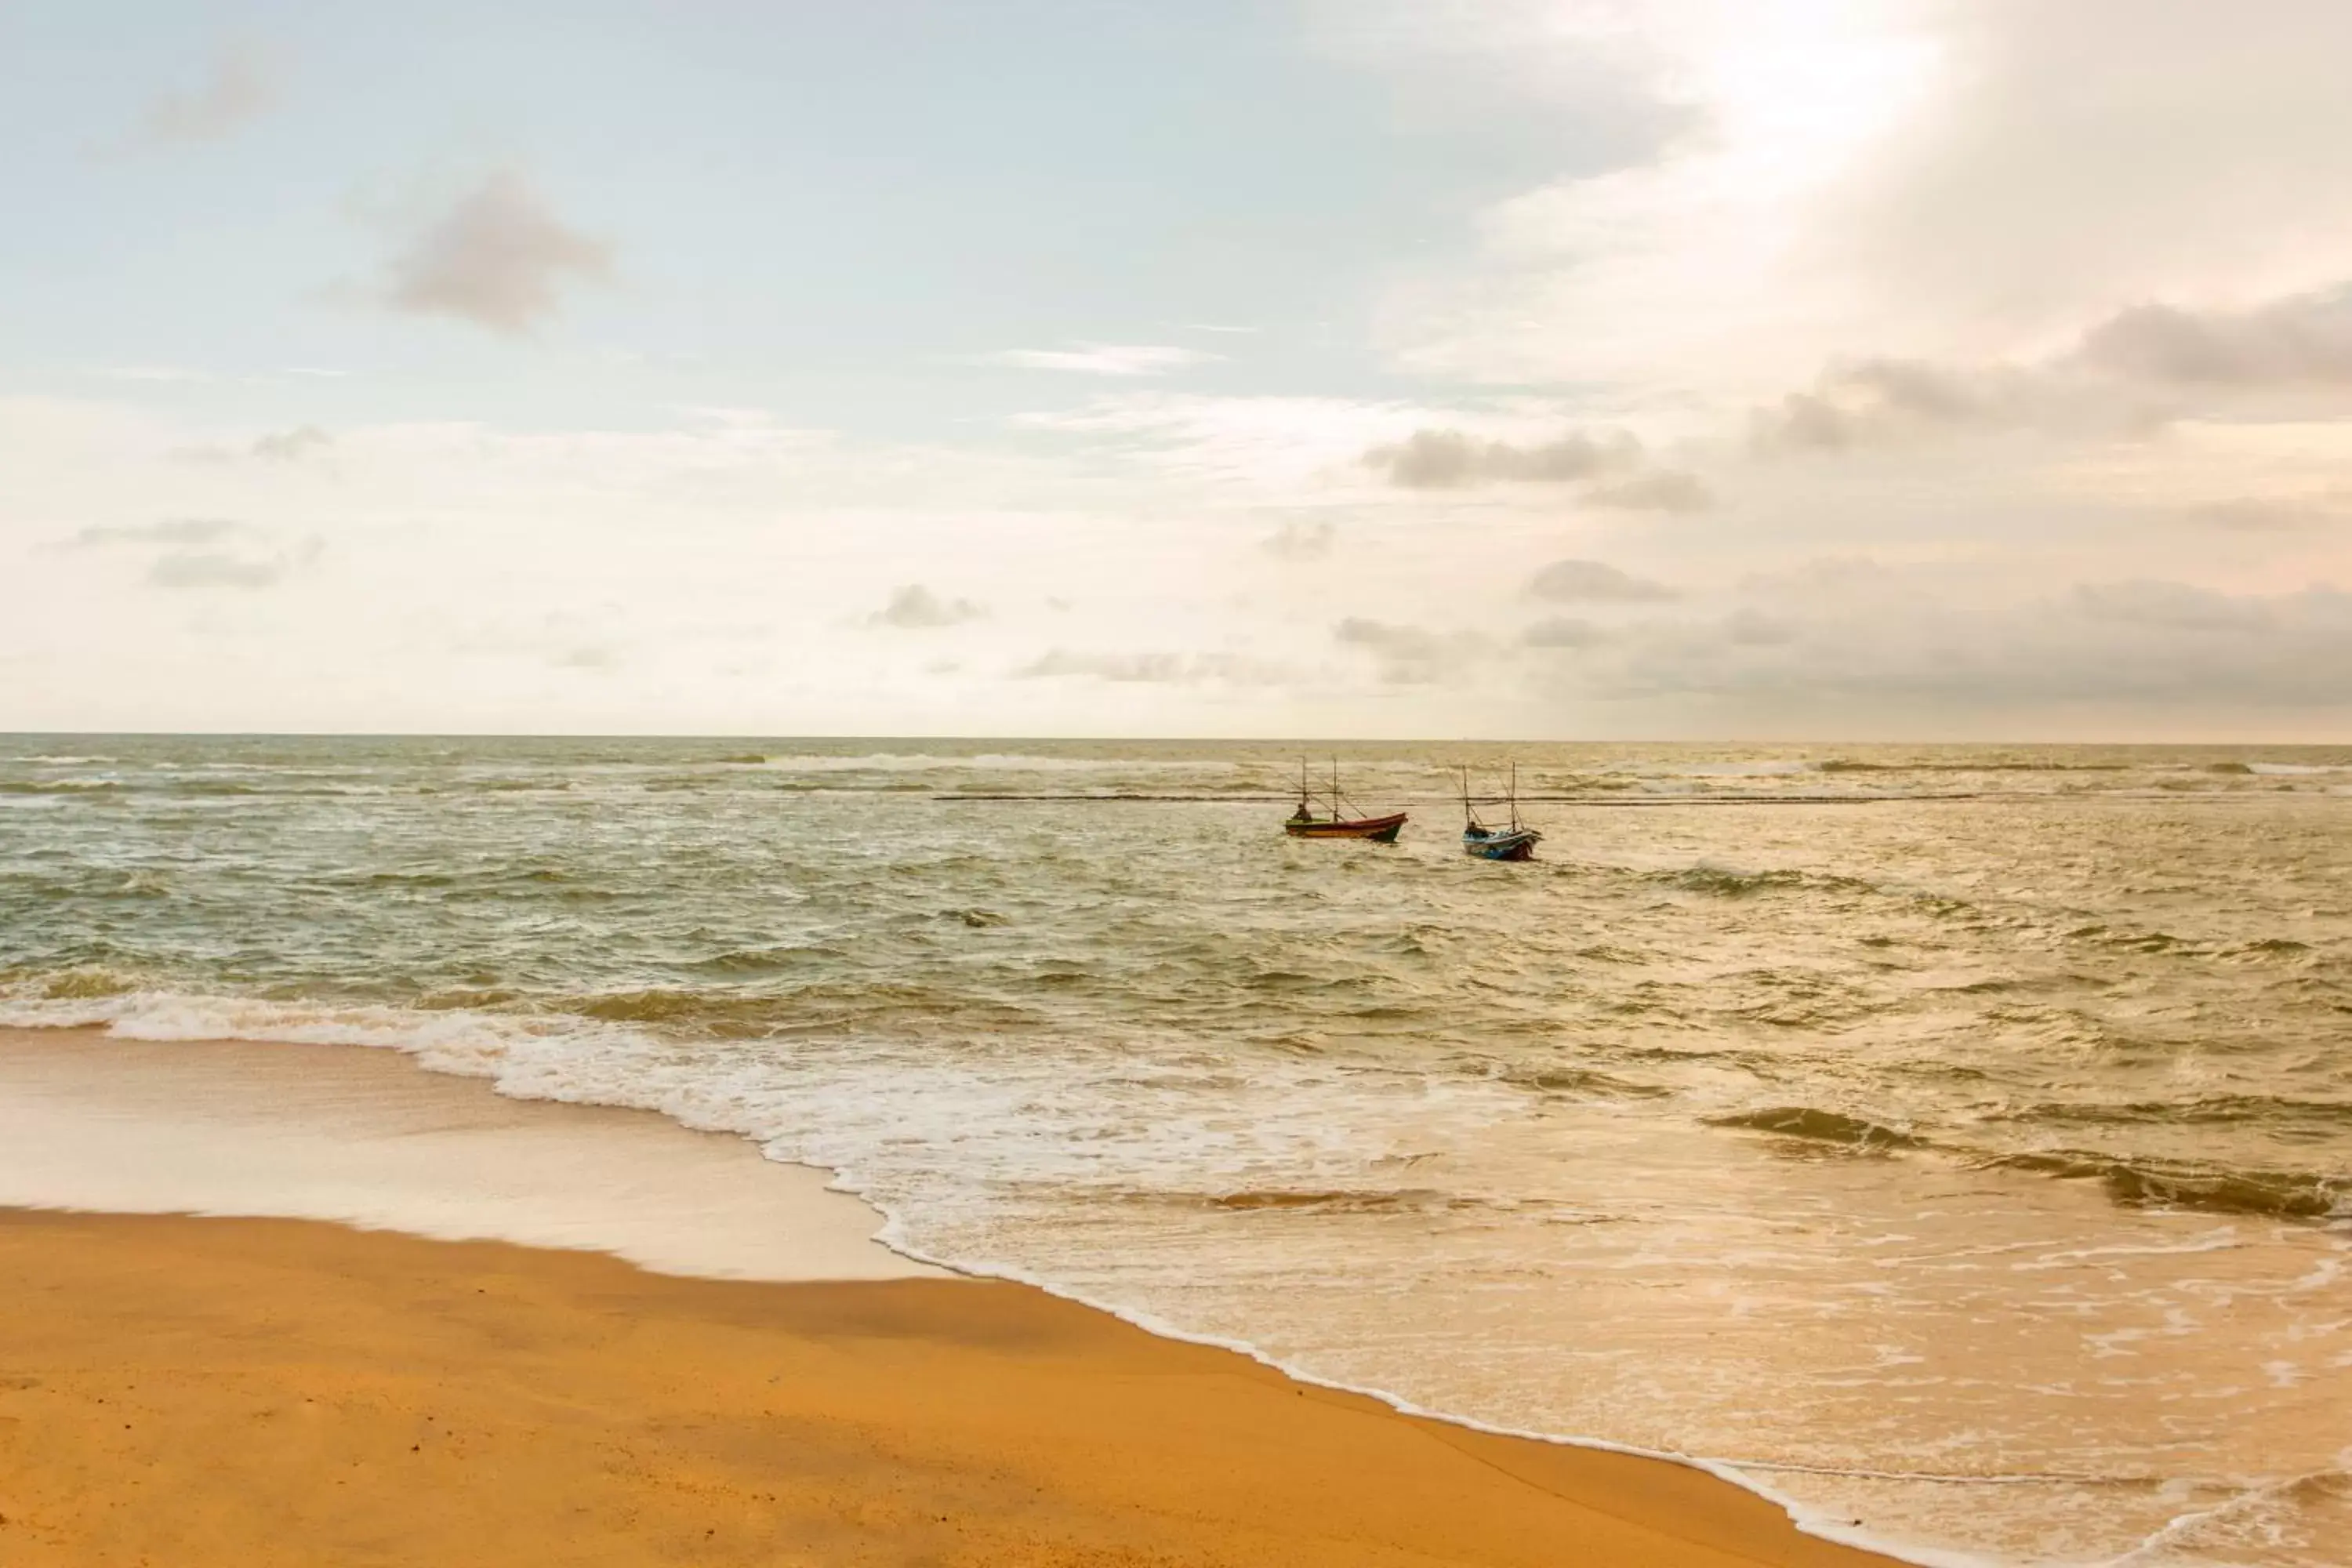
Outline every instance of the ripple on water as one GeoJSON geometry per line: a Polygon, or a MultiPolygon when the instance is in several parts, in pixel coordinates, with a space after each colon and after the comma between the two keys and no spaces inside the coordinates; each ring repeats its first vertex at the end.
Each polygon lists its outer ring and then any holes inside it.
{"type": "Polygon", "coordinates": [[[2108,1560],[2192,1513],[2175,1553],[2300,1568],[2326,1541],[2352,1354],[2323,1266],[2340,1260],[2351,1146],[2351,842],[2338,796],[2352,752],[2092,748],[1523,747],[1521,780],[1571,798],[1527,803],[1548,857],[1529,868],[1470,868],[1449,829],[1452,746],[1367,748],[1343,757],[1352,793],[1416,813],[1394,850],[1288,843],[1275,831],[1295,751],[1161,743],[207,740],[23,741],[1,766],[0,873],[0,1020],[392,1046],[526,1093],[643,1105],[833,1167],[887,1210],[900,1246],[1030,1279],[1166,1325],[1247,1342],[1306,1372],[1498,1424],[1750,1461],[1804,1508],[1934,1548],[2108,1560]]]}

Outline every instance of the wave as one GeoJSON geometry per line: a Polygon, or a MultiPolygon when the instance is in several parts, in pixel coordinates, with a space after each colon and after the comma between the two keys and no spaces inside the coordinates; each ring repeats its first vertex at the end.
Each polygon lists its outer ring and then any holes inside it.
{"type": "MultiPolygon", "coordinates": [[[[962,755],[925,752],[871,752],[859,755],[817,754],[763,754],[757,758],[758,764],[772,771],[811,773],[875,772],[971,772],[1092,773],[1107,771],[1214,773],[1232,772],[1237,764],[1221,758],[1069,757],[1033,753],[994,752],[962,755]]],[[[748,756],[724,759],[730,763],[753,761],[748,756]]]]}
{"type": "Polygon", "coordinates": [[[1375,1190],[1339,1189],[1329,1190],[1247,1189],[1208,1195],[1203,1201],[1211,1207],[1231,1211],[1299,1211],[1367,1213],[1417,1212],[1475,1206],[1474,1201],[1432,1189],[1375,1190]]]}
{"type": "MultiPolygon", "coordinates": [[[[40,974],[0,973],[0,998],[5,998],[12,988],[21,987],[24,996],[39,1003],[66,1004],[90,1002],[130,995],[142,988],[140,977],[92,965],[40,974]]],[[[6,1022],[5,1004],[0,1004],[0,1022],[6,1022]]]]}
{"type": "Polygon", "coordinates": [[[1759,1131],[1837,1144],[1865,1152],[1898,1149],[1920,1149],[1929,1147],[1927,1141],[1888,1126],[1837,1111],[1805,1106],[1786,1106],[1707,1117],[1707,1125],[1759,1131]]]}
{"type": "Polygon", "coordinates": [[[1670,1095],[1673,1091],[1665,1086],[1639,1082],[1591,1068],[1548,1068],[1506,1071],[1501,1076],[1504,1080],[1544,1093],[1623,1099],[1656,1099],[1670,1095]]]}
{"type": "MultiPolygon", "coordinates": [[[[783,1131],[772,1104],[740,1093],[745,1074],[688,1072],[661,1037],[635,1028],[634,1008],[660,1012],[685,994],[612,993],[612,1018],[352,1006],[113,991],[93,977],[90,995],[52,994],[42,1023],[112,1023],[120,1034],[152,1039],[263,1038],[394,1047],[438,1069],[490,1078],[516,1096],[637,1104],[693,1126],[776,1137],[765,1146],[772,1157],[806,1159],[842,1171],[842,1186],[861,1191],[855,1142],[783,1131]]],[[[1229,1189],[1139,1194],[1194,1205],[1202,1224],[1212,1213],[1234,1215],[1227,1223],[1269,1234],[1318,1215],[1335,1216],[1335,1226],[1413,1225],[1412,1215],[1496,1210],[1509,1204],[1429,1186],[1389,1187],[1379,1172],[1367,1183],[1339,1168],[1282,1172],[1257,1167],[1229,1189]]],[[[1800,1103],[1724,1117],[1719,1123],[1867,1152],[1925,1146],[1899,1127],[1800,1103]]],[[[1087,1290],[991,1257],[938,1256],[909,1242],[909,1224],[886,1207],[885,1239],[901,1250],[947,1266],[1022,1279],[1180,1338],[1202,1339],[1115,1300],[1107,1283],[1087,1290]]],[[[1838,1538],[1825,1517],[1804,1511],[1734,1463],[1700,1466],[1782,1502],[1817,1532],[1838,1538]]],[[[1326,1376],[1312,1381],[1355,1388],[1422,1414],[1461,1419],[1356,1383],[1335,1383],[1326,1376]]],[[[1290,1371],[1286,1363],[1243,1340],[1209,1339],[1290,1371]]],[[[944,1098],[931,1086],[962,1080],[917,1078],[906,1100],[944,1098]]],[[[26,1021],[27,1006],[10,1003],[0,987],[0,1023],[26,1021]]],[[[2230,1211],[2306,1215],[2309,1208],[2263,1209],[2242,1204],[2230,1211]]],[[[2179,1202],[2135,1192],[2134,1203],[2179,1202]]],[[[2047,1172],[2060,1177],[2092,1173],[2070,1168],[2047,1172]]],[[[1865,1539],[1843,1518],[1845,1539],[1865,1539]]],[[[1551,1441],[1590,1441],[1536,1431],[1551,1441]]],[[[475,998],[495,1005],[496,993],[475,998]]]]}
{"type": "Polygon", "coordinates": [[[2182,1162],[2123,1158],[2090,1152],[2057,1151],[1995,1154],[1972,1162],[1982,1167],[2021,1170],[2065,1179],[2097,1181],[2115,1203],[2128,1207],[2172,1208],[2293,1219],[2329,1219],[2342,1216],[2352,1204],[2352,1176],[2303,1172],[2230,1169],[2182,1162]]]}
{"type": "Polygon", "coordinates": [[[2135,764],[2114,763],[2065,763],[2062,762],[1989,759],[1951,762],[1913,761],[1882,763],[1843,758],[1829,758],[1811,764],[1811,770],[1825,773],[2102,773],[2135,771],[2135,764]]]}
{"type": "Polygon", "coordinates": [[[2264,1095],[2234,1094],[2187,1100],[2113,1103],[2042,1102],[1999,1113],[1990,1121],[2104,1125],[2245,1124],[2270,1125],[2298,1121],[2335,1122],[2352,1127],[2352,1102],[2264,1095]]]}
{"type": "Polygon", "coordinates": [[[1683,889],[1727,899],[1744,899],[1768,893],[1793,890],[1865,895],[1922,904],[1934,913],[1957,914],[1974,910],[1975,906],[1944,893],[1878,884],[1857,877],[1783,868],[1752,870],[1704,859],[1684,869],[1645,873],[1646,879],[1683,889]]]}
{"type": "Polygon", "coordinates": [[[1743,898],[1768,891],[1804,886],[1808,879],[1804,872],[1786,869],[1749,871],[1703,861],[1691,868],[1662,876],[1659,879],[1685,889],[1727,898],[1743,898]]]}
{"type": "Polygon", "coordinates": [[[2221,950],[2221,956],[2252,958],[2294,958],[2311,952],[2309,944],[2291,939],[2273,938],[2254,941],[2221,950]]]}
{"type": "MultiPolygon", "coordinates": [[[[1766,1132],[1830,1144],[1865,1153],[1904,1151],[1933,1152],[1955,1158],[1972,1168],[2011,1170],[2073,1181],[2095,1181],[2112,1201],[2125,1207],[2177,1209],[2302,1220],[2339,1218],[2352,1213],[2352,1173],[2235,1168],[2203,1163],[2070,1150],[1987,1152],[1927,1138],[1846,1113],[1804,1106],[1787,1106],[1706,1117],[1707,1125],[1766,1132]]],[[[2204,1119],[2221,1121],[2245,1114],[2252,1108],[2216,1100],[2203,1103],[2204,1119]]],[[[2352,1117],[2352,1108],[2314,1101],[2313,1108],[2330,1115],[2352,1117]]],[[[2148,1106],[2146,1120],[2156,1121],[2159,1107],[2148,1106]]]]}

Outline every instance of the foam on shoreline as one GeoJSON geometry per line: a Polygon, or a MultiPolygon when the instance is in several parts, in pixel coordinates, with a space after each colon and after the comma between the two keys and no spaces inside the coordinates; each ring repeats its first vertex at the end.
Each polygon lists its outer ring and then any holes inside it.
{"type": "Polygon", "coordinates": [[[352,1044],[116,1032],[103,1025],[0,1028],[0,1208],[318,1220],[449,1241],[485,1240],[613,1255],[657,1273],[713,1279],[789,1283],[986,1277],[1037,1289],[1170,1341],[1235,1352],[1300,1384],[1369,1397],[1402,1414],[1483,1434],[1689,1468],[1770,1501],[1806,1535],[1934,1568],[1987,1568],[1984,1558],[1910,1548],[1806,1508],[1751,1473],[1698,1457],[1497,1425],[1429,1407],[1391,1390],[1322,1378],[1243,1339],[1198,1332],[1016,1268],[995,1266],[980,1277],[931,1259],[904,1238],[895,1217],[834,1186],[835,1173],[774,1159],[740,1133],[696,1131],[656,1110],[510,1096],[485,1079],[404,1048],[350,1048],[352,1044]]]}

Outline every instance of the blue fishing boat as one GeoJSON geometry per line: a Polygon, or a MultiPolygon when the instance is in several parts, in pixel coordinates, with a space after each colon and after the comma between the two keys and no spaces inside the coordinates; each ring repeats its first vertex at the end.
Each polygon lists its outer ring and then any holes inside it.
{"type": "Polygon", "coordinates": [[[1465,854],[1491,860],[1517,862],[1529,860],[1543,835],[1524,824],[1519,816],[1516,796],[1516,763],[1512,763],[1507,795],[1502,797],[1474,798],[1470,793],[1467,768],[1462,770],[1462,793],[1465,819],[1463,840],[1465,854]],[[1507,813],[1500,823],[1487,822],[1478,815],[1479,805],[1503,805],[1507,813]]]}

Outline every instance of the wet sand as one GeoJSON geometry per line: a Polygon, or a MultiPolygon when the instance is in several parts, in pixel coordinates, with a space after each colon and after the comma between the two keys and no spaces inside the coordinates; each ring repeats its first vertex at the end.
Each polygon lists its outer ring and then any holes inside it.
{"type": "Polygon", "coordinates": [[[767,1160],[745,1139],[692,1131],[653,1112],[502,1098],[485,1081],[425,1071],[395,1050],[278,1042],[122,1040],[94,1030],[0,1029],[0,1205],[324,1219],[443,1239],[488,1239],[609,1252],[656,1270],[709,1278],[779,1280],[947,1277],[877,1244],[880,1215],[856,1197],[827,1190],[827,1172],[767,1160]]]}
{"type": "MultiPolygon", "coordinates": [[[[1169,1341],[1023,1286],[949,1278],[721,1279],[653,1272],[593,1248],[645,1224],[648,1154],[593,1158],[600,1139],[650,1119],[499,1100],[483,1085],[424,1076],[397,1059],[336,1048],[132,1047],[87,1038],[0,1041],[0,1100],[18,1132],[53,1115],[100,1127],[109,1078],[130,1136],[86,1144],[94,1162],[142,1143],[141,1191],[164,1191],[190,1150],[219,1162],[220,1098],[184,1093],[185,1137],[151,1142],[173,1119],[164,1084],[200,1061],[296,1064],[353,1144],[388,1112],[351,1109],[350,1067],[414,1119],[400,1074],[436,1103],[412,1151],[446,1156],[447,1118],[467,1096],[491,1126],[541,1123],[586,1152],[548,1170],[637,1173],[574,1194],[561,1248],[434,1239],[303,1219],[0,1210],[0,1562],[15,1564],[615,1563],[1440,1564],[1855,1565],[1885,1561],[1801,1535],[1774,1505],[1686,1466],[1478,1434],[1295,1382],[1241,1355],[1169,1341]],[[599,1202],[627,1222],[599,1232],[599,1202]]],[[[192,1186],[263,1203],[275,1124],[252,1107],[235,1171],[178,1170],[192,1186]]],[[[402,1168],[362,1148],[333,1200],[385,1214],[417,1200],[409,1176],[369,1199],[353,1173],[402,1168]]],[[[32,1163],[0,1146],[16,1189],[72,1174],[62,1133],[32,1163]]],[[[677,1256],[743,1260],[722,1206],[704,1241],[668,1240],[677,1256]]],[[[804,1219],[808,1195],[859,1208],[753,1156],[730,1185],[779,1175],[804,1219]]],[[[737,1141],[666,1130],[684,1165],[750,1152],[737,1141]]],[[[531,1210],[511,1140],[478,1161],[531,1210]]],[[[498,1202],[484,1200],[454,1223],[495,1234],[498,1202]]],[[[690,1233],[703,1216],[676,1209],[668,1228],[690,1233]]],[[[772,1251],[771,1270],[822,1259],[772,1251]]],[[[289,1087],[280,1118],[307,1114],[289,1087]]]]}

